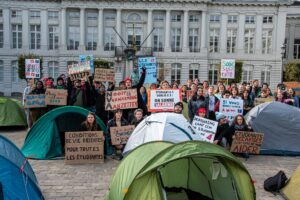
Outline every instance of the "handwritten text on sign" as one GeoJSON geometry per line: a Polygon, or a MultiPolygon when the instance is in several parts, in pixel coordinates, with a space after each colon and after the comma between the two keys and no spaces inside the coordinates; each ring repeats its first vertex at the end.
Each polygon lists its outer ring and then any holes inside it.
{"type": "Polygon", "coordinates": [[[156,57],[143,57],[138,59],[138,64],[139,74],[140,76],[142,72],[142,68],[145,67],[146,69],[146,74],[145,83],[156,83],[157,81],[157,68],[156,57]]]}
{"type": "Polygon", "coordinates": [[[221,62],[221,78],[226,79],[234,79],[235,77],[235,60],[233,59],[222,59],[221,62]]]}
{"type": "Polygon", "coordinates": [[[169,111],[174,111],[174,106],[177,102],[181,102],[182,101],[182,97],[181,92],[179,89],[171,89],[167,90],[150,90],[148,93],[148,111],[152,112],[169,111]]]}
{"type": "Polygon", "coordinates": [[[131,89],[127,90],[121,90],[109,92],[106,92],[105,106],[105,110],[127,109],[136,108],[138,107],[137,98],[137,90],[135,89],[131,89]]]}
{"type": "Polygon", "coordinates": [[[235,99],[221,99],[220,101],[220,105],[219,112],[223,113],[229,121],[233,121],[234,118],[239,114],[243,115],[243,100],[235,99]]]}
{"type": "Polygon", "coordinates": [[[197,116],[195,116],[193,120],[192,125],[196,133],[199,134],[203,141],[206,141],[212,143],[214,140],[218,124],[219,123],[208,119],[207,119],[197,116]]]}
{"type": "Polygon", "coordinates": [[[45,94],[40,94],[38,95],[26,95],[25,97],[24,104],[24,108],[35,108],[46,107],[45,96],[45,94]]]}
{"type": "Polygon", "coordinates": [[[68,93],[67,90],[59,89],[47,89],[45,93],[46,95],[46,100],[45,100],[47,105],[66,105],[67,103],[67,97],[68,93]]]}
{"type": "Polygon", "coordinates": [[[110,69],[96,68],[95,70],[94,79],[95,81],[106,82],[115,82],[115,74],[114,69],[110,69]]]}
{"type": "Polygon", "coordinates": [[[66,132],[65,135],[65,163],[68,164],[72,164],[93,163],[103,163],[104,161],[104,141],[103,132],[101,131],[88,132],[90,131],[86,132],[66,132]]]}
{"type": "Polygon", "coordinates": [[[126,144],[132,132],[135,128],[135,126],[133,125],[128,125],[130,126],[113,127],[110,128],[110,132],[112,145],[115,145],[126,144]]]}
{"type": "Polygon", "coordinates": [[[26,78],[40,78],[40,59],[25,59],[25,74],[26,78]]]}
{"type": "Polygon", "coordinates": [[[262,133],[250,132],[246,132],[239,131],[235,132],[235,137],[232,144],[230,152],[242,153],[259,154],[260,150],[260,148],[263,142],[264,134],[262,133]]]}
{"type": "Polygon", "coordinates": [[[72,81],[78,79],[85,77],[83,76],[88,76],[90,73],[90,68],[91,70],[90,63],[89,61],[85,61],[87,62],[83,62],[78,64],[69,65],[68,68],[68,73],[72,81]]]}

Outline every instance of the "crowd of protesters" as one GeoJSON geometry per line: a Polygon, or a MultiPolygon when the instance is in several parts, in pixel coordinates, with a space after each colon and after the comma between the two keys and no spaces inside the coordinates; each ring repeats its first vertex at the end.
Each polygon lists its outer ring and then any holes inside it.
{"type": "MultiPolygon", "coordinates": [[[[244,82],[240,84],[234,83],[227,85],[221,82],[217,82],[215,86],[206,81],[201,82],[197,79],[192,80],[188,79],[185,84],[181,84],[175,80],[172,84],[165,80],[161,81],[157,84],[153,83],[147,89],[180,89],[182,96],[182,102],[175,102],[174,112],[181,114],[185,103],[190,123],[196,115],[217,121],[219,123],[214,143],[226,147],[230,146],[234,135],[235,131],[248,131],[252,129],[247,125],[243,116],[253,108],[255,98],[272,98],[276,101],[299,107],[299,98],[292,88],[286,88],[284,84],[278,84],[276,89],[273,93],[266,82],[261,85],[257,79],[249,82],[244,82]],[[238,99],[243,100],[244,104],[243,115],[237,115],[231,123],[227,121],[225,115],[219,112],[221,98],[228,99],[238,99]]],[[[29,94],[45,94],[47,88],[60,89],[64,89],[68,91],[67,105],[79,106],[87,109],[91,111],[86,120],[81,126],[81,130],[99,130],[100,128],[95,123],[95,117],[97,116],[108,126],[108,132],[110,127],[115,127],[129,125],[133,125],[137,126],[143,119],[147,115],[152,114],[147,111],[147,90],[144,85],[146,68],[143,68],[141,76],[137,84],[133,85],[133,81],[129,78],[126,78],[117,85],[113,83],[104,84],[98,81],[94,81],[92,76],[87,77],[73,81],[62,74],[55,81],[52,77],[42,79],[38,81],[33,85],[28,84],[24,91],[24,95],[29,94]],[[125,90],[127,89],[136,89],[138,92],[138,109],[130,109],[118,110],[111,112],[105,110],[105,95],[107,91],[120,90],[125,90]]],[[[33,108],[28,110],[27,114],[28,123],[30,127],[37,119],[50,110],[57,106],[49,106],[46,108],[33,108]]],[[[116,153],[120,154],[121,150],[123,149],[123,145],[115,146],[116,153]]]]}

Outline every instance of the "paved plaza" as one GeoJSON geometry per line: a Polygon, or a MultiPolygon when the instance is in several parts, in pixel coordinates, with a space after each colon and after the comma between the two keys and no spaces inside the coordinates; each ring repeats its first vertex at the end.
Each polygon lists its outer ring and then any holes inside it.
{"type": "MultiPolygon", "coordinates": [[[[60,200],[82,200],[103,199],[107,193],[111,177],[120,161],[109,159],[103,164],[68,165],[64,165],[64,160],[29,160],[37,177],[44,196],[47,200],[59,199],[60,200]]],[[[255,182],[255,186],[258,200],[279,200],[284,199],[279,196],[275,196],[272,194],[264,191],[263,186],[263,181],[267,178],[275,174],[280,170],[284,170],[289,178],[293,172],[300,163],[300,157],[258,156],[252,156],[247,161],[243,159],[241,160],[246,166],[255,182]]],[[[0,134],[10,139],[19,147],[23,146],[23,142],[26,135],[26,130],[12,130],[4,129],[0,130],[0,134]]]]}

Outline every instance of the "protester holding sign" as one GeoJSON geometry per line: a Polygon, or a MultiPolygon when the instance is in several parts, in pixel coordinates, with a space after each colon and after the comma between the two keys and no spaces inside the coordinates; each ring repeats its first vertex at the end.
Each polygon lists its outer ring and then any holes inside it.
{"type": "Polygon", "coordinates": [[[214,144],[220,145],[221,146],[225,148],[227,147],[227,140],[225,136],[224,135],[225,131],[229,128],[229,125],[226,119],[226,117],[223,113],[217,112],[216,115],[216,120],[218,121],[218,125],[216,133],[214,140],[214,144]]]}
{"type": "Polygon", "coordinates": [[[80,131],[97,131],[101,130],[101,129],[96,122],[96,117],[95,113],[89,112],[85,121],[81,123],[80,131]]]}
{"type": "Polygon", "coordinates": [[[143,110],[138,108],[138,110],[137,108],[134,112],[134,118],[131,122],[131,125],[134,125],[135,127],[139,125],[138,124],[143,120],[143,110]]]}
{"type": "MultiPolygon", "coordinates": [[[[84,107],[85,108],[90,106],[90,85],[87,80],[87,78],[80,80],[76,80],[75,83],[74,87],[71,89],[70,100],[70,105],[79,106],[84,107]]],[[[68,79],[68,82],[70,82],[70,79],[68,79]]]]}
{"type": "Polygon", "coordinates": [[[57,80],[57,86],[56,84],[55,89],[67,89],[66,85],[65,84],[64,79],[62,77],[58,77],[57,80]]]}
{"type": "MultiPolygon", "coordinates": [[[[44,108],[31,108],[30,111],[33,125],[46,111],[46,109],[44,108]]],[[[30,93],[31,94],[45,94],[45,91],[44,86],[42,81],[37,81],[36,86],[30,93]]]]}
{"type": "Polygon", "coordinates": [[[96,114],[106,125],[108,121],[112,116],[111,112],[105,110],[105,106],[106,90],[105,85],[101,84],[99,90],[95,90],[95,104],[96,114]]]}
{"type": "MultiPolygon", "coordinates": [[[[195,115],[197,115],[197,113],[200,107],[206,109],[206,111],[208,111],[209,101],[208,103],[208,98],[204,96],[204,92],[203,87],[199,87],[196,94],[194,94],[188,104],[188,111],[189,117],[191,121],[192,122],[195,115]]],[[[205,114],[208,116],[208,113],[205,114]]]]}

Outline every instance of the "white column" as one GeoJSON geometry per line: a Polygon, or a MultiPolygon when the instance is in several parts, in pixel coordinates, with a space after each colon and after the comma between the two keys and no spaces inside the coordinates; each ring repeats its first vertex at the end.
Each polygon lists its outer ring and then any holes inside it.
{"type": "Polygon", "coordinates": [[[184,20],[183,29],[183,52],[187,52],[189,51],[188,44],[188,31],[189,33],[188,18],[189,18],[188,15],[188,10],[184,10],[184,18],[183,22],[184,20]]]}
{"type": "Polygon", "coordinates": [[[66,32],[67,28],[66,21],[66,8],[62,8],[61,13],[61,28],[60,26],[61,32],[61,39],[60,37],[61,45],[61,49],[63,50],[67,49],[66,46],[66,32]]]}
{"type": "Polygon", "coordinates": [[[222,54],[226,53],[227,36],[227,16],[226,14],[222,14],[221,17],[221,23],[220,38],[220,53],[222,54]]]}
{"type": "Polygon", "coordinates": [[[48,48],[48,23],[47,10],[41,10],[41,49],[43,50],[47,50],[48,48]]]}
{"type": "Polygon", "coordinates": [[[206,40],[206,35],[208,27],[207,24],[207,18],[206,20],[207,15],[207,11],[202,11],[201,29],[201,48],[206,48],[207,45],[206,40]]]}
{"type": "Polygon", "coordinates": [[[263,19],[262,15],[257,15],[256,18],[256,24],[255,41],[255,54],[256,54],[260,55],[262,52],[262,33],[263,19]]]}
{"type": "MultiPolygon", "coordinates": [[[[146,38],[149,34],[148,40],[147,38],[147,47],[151,47],[152,45],[152,36],[153,35],[149,35],[152,30],[153,29],[152,22],[152,10],[148,10],[148,14],[147,27],[147,35],[145,36],[146,38]]],[[[146,39],[145,37],[144,39],[146,39]]]]}
{"type": "MultiPolygon", "coordinates": [[[[282,61],[281,48],[284,43],[285,36],[286,18],[287,12],[284,8],[280,9],[279,7],[278,18],[277,16],[277,21],[275,21],[276,25],[276,28],[273,29],[276,30],[277,34],[277,37],[275,41],[271,41],[274,43],[271,45],[275,45],[275,49],[276,49],[275,53],[277,60],[278,60],[282,61]]],[[[280,69],[280,79],[276,81],[278,82],[282,82],[283,78],[283,71],[282,64],[281,62],[280,69]]]]}
{"type": "Polygon", "coordinates": [[[80,35],[79,50],[84,51],[85,49],[85,8],[80,8],[80,35]]]}
{"type": "Polygon", "coordinates": [[[97,50],[102,51],[103,51],[103,33],[104,29],[103,22],[103,9],[99,9],[98,14],[99,15],[98,18],[98,43],[97,50]]]}
{"type": "MultiPolygon", "coordinates": [[[[122,35],[121,30],[121,9],[117,9],[116,22],[116,30],[118,33],[118,34],[122,35]]],[[[117,48],[119,46],[121,46],[121,41],[120,37],[116,35],[116,44],[117,48]]]]}
{"type": "Polygon", "coordinates": [[[22,15],[22,49],[26,49],[25,50],[29,49],[29,11],[27,10],[23,10],[22,15]]]}
{"type": "Polygon", "coordinates": [[[4,33],[3,31],[4,41],[4,49],[10,49],[10,40],[11,42],[10,34],[11,36],[10,31],[10,10],[6,8],[7,9],[3,9],[3,29],[4,33]]]}
{"type": "Polygon", "coordinates": [[[171,20],[171,12],[170,10],[166,10],[166,17],[165,28],[166,26],[165,31],[165,48],[164,50],[165,52],[170,51],[170,36],[171,20]]]}
{"type": "Polygon", "coordinates": [[[286,53],[288,61],[289,60],[294,59],[293,55],[294,56],[293,52],[294,54],[294,48],[295,32],[295,24],[291,24],[291,26],[290,26],[288,31],[289,35],[288,42],[286,45],[286,51],[289,51],[287,52],[286,53]]]}
{"type": "Polygon", "coordinates": [[[239,15],[238,31],[237,38],[237,50],[238,54],[244,54],[244,35],[245,29],[244,25],[245,21],[245,15],[239,15]]]}

